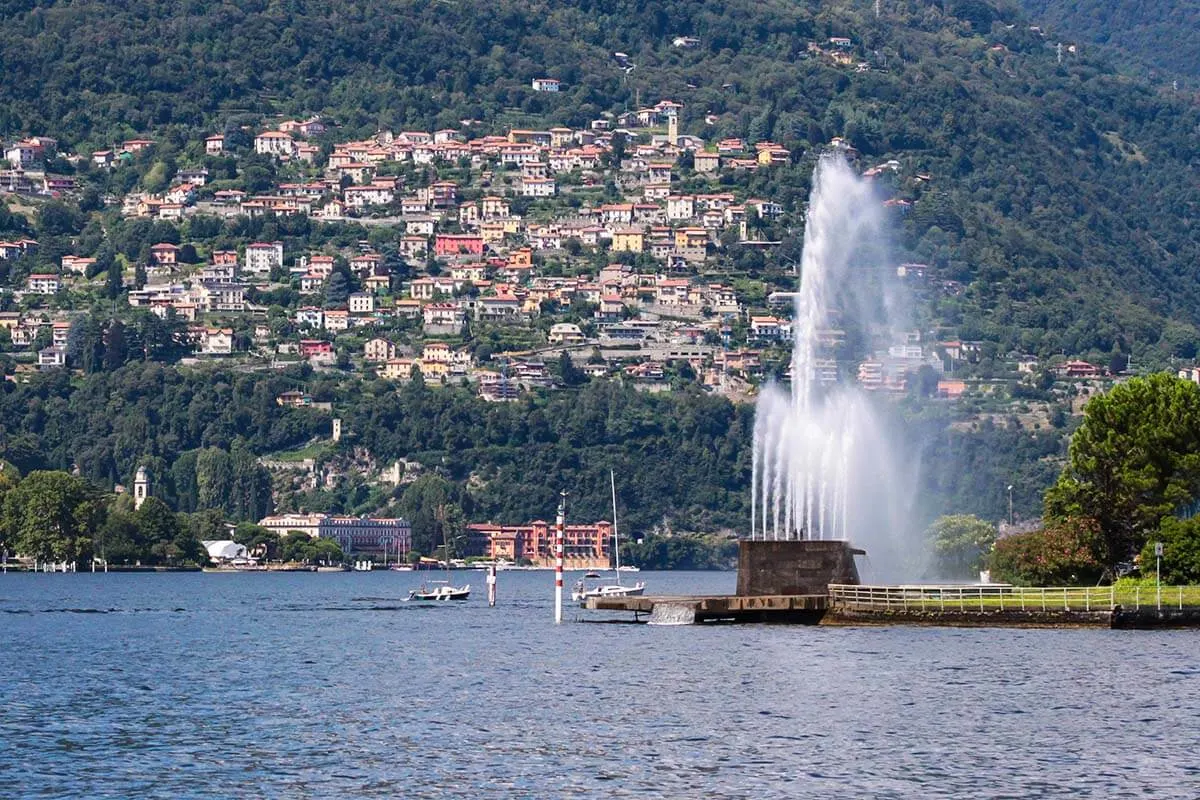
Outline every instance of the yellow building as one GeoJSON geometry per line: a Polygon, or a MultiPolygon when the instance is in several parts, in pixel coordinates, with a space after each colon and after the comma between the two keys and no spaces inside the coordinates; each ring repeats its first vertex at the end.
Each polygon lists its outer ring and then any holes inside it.
{"type": "Polygon", "coordinates": [[[623,229],[614,231],[612,241],[612,251],[617,252],[629,252],[640,253],[644,251],[645,243],[645,235],[643,231],[635,229],[623,229]]]}
{"type": "Polygon", "coordinates": [[[702,248],[706,246],[708,242],[708,232],[705,228],[699,227],[678,228],[674,233],[675,247],[679,249],[694,248],[702,248]]]}

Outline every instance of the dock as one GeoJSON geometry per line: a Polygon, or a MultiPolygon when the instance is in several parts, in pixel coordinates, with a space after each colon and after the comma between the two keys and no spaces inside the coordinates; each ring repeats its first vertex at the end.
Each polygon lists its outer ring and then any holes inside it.
{"type": "Polygon", "coordinates": [[[663,625],[686,625],[702,623],[766,623],[851,626],[898,625],[1047,628],[1074,627],[1137,629],[1170,628],[1200,628],[1200,587],[1115,587],[1020,587],[1007,584],[939,584],[861,585],[853,557],[864,552],[838,540],[740,540],[736,595],[600,597],[588,598],[583,608],[600,612],[632,612],[634,620],[663,625]]]}
{"type": "Polygon", "coordinates": [[[585,608],[592,611],[632,612],[637,620],[644,614],[651,624],[688,624],[712,622],[751,623],[819,624],[829,607],[829,596],[825,594],[807,594],[803,595],[754,595],[667,596],[595,597],[587,599],[585,608]]]}
{"type": "Polygon", "coordinates": [[[1007,585],[917,585],[871,586],[830,584],[826,594],[797,594],[621,597],[588,599],[584,607],[591,611],[633,613],[634,621],[665,625],[683,625],[707,623],[764,623],[836,626],[882,626],[904,625],[970,627],[1066,628],[1077,627],[1128,629],[1200,628],[1200,598],[1191,587],[1164,587],[1165,591],[1117,590],[1113,587],[1015,587],[1007,585]]]}

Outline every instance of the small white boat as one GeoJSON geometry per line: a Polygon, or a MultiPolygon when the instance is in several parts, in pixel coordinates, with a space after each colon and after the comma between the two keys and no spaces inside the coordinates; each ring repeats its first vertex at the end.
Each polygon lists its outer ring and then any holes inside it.
{"type": "Polygon", "coordinates": [[[435,601],[458,600],[468,600],[470,589],[469,583],[461,587],[455,587],[443,582],[438,582],[442,584],[430,587],[423,583],[419,588],[410,591],[409,600],[435,601]]]}
{"type": "Polygon", "coordinates": [[[451,561],[450,556],[449,539],[446,531],[443,508],[439,507],[436,515],[439,525],[442,529],[444,553],[446,560],[442,562],[445,568],[446,580],[423,582],[419,588],[410,591],[408,600],[433,601],[462,600],[469,599],[470,583],[458,588],[449,583],[451,561]]]}
{"type": "Polygon", "coordinates": [[[640,572],[640,568],[636,566],[630,565],[625,565],[617,567],[617,571],[624,572],[628,572],[633,573],[640,572]]]}
{"type": "Polygon", "coordinates": [[[583,603],[590,597],[608,598],[638,596],[644,595],[645,583],[639,582],[633,585],[605,584],[589,587],[581,580],[572,588],[572,601],[583,603]]]}
{"type": "Polygon", "coordinates": [[[610,469],[610,478],[612,493],[613,515],[613,546],[615,580],[611,583],[603,583],[588,587],[586,580],[590,577],[600,577],[595,573],[589,573],[572,588],[572,602],[586,603],[587,599],[592,597],[605,598],[640,596],[644,594],[645,583],[640,581],[632,585],[623,585],[620,581],[620,572],[638,571],[636,567],[621,567],[620,562],[619,539],[617,531],[617,510],[615,488],[615,475],[610,469]]]}

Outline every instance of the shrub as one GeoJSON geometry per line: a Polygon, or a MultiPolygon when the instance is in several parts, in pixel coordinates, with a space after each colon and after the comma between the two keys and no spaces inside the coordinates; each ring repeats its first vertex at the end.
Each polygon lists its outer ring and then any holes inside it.
{"type": "Polygon", "coordinates": [[[1184,520],[1169,517],[1163,520],[1157,537],[1152,536],[1142,549],[1139,559],[1141,575],[1153,575],[1157,565],[1154,546],[1156,541],[1163,542],[1162,573],[1162,582],[1172,584],[1192,584],[1200,582],[1200,518],[1184,520]]]}
{"type": "Polygon", "coordinates": [[[1096,549],[1099,539],[1099,525],[1091,518],[1071,517],[1056,522],[1041,530],[1009,536],[998,540],[992,552],[990,562],[992,574],[995,579],[1021,585],[1072,585],[1095,582],[1105,571],[1096,556],[1096,549]]]}

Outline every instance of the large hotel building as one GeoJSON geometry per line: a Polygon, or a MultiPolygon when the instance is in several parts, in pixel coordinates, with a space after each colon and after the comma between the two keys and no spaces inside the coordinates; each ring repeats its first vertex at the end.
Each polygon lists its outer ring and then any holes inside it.
{"type": "MultiPolygon", "coordinates": [[[[553,566],[555,525],[539,520],[523,525],[503,525],[491,523],[472,524],[467,526],[467,554],[517,562],[525,560],[535,566],[553,566]]],[[[613,525],[605,520],[593,524],[567,525],[564,529],[564,562],[567,569],[605,569],[609,566],[613,525]]]]}
{"type": "Polygon", "coordinates": [[[260,526],[277,533],[281,537],[293,531],[303,532],[314,538],[326,538],[337,541],[346,555],[353,554],[386,556],[389,560],[403,558],[411,549],[411,527],[409,522],[402,518],[372,518],[318,514],[283,514],[266,517],[258,522],[260,526]]]}

